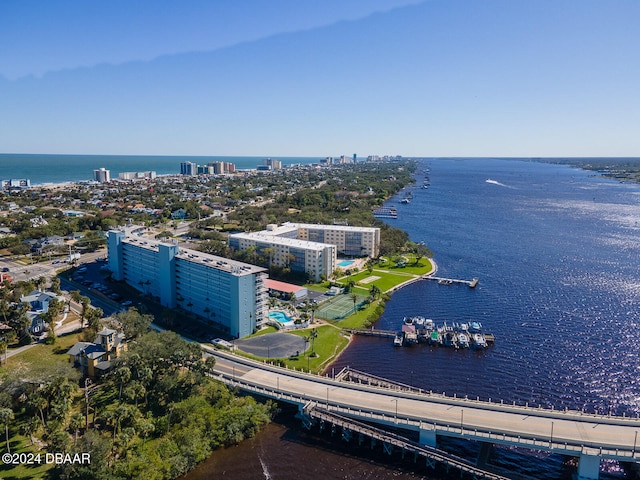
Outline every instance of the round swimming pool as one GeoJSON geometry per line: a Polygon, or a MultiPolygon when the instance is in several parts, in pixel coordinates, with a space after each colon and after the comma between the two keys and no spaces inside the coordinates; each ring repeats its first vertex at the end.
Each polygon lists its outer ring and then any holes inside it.
{"type": "Polygon", "coordinates": [[[268,314],[271,319],[272,319],[282,324],[288,323],[293,321],[291,317],[281,311],[272,311],[268,314]]]}

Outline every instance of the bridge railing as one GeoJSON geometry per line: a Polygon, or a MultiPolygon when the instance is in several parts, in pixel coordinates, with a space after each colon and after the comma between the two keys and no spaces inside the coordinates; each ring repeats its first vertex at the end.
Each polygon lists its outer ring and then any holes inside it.
{"type": "MultiPolygon", "coordinates": [[[[634,422],[640,429],[640,417],[605,415],[600,414],[568,409],[545,408],[528,404],[520,405],[514,402],[508,403],[495,401],[490,398],[485,400],[457,396],[457,394],[448,395],[444,392],[438,393],[428,390],[405,389],[399,385],[386,387],[378,385],[370,385],[363,383],[347,383],[352,388],[363,391],[375,391],[386,394],[392,394],[398,398],[419,399],[428,399],[433,402],[450,405],[476,407],[491,411],[511,413],[518,412],[532,416],[538,416],[550,419],[581,421],[591,422],[595,420],[602,424],[617,425],[628,425],[634,422]]],[[[265,361],[261,362],[227,352],[205,348],[209,352],[246,365],[280,374],[293,375],[297,377],[309,379],[316,382],[334,386],[340,385],[344,386],[346,382],[340,382],[329,377],[298,370],[290,369],[273,365],[265,361]]]]}
{"type": "Polygon", "coordinates": [[[559,438],[545,437],[541,438],[522,434],[509,434],[505,432],[497,433],[485,428],[479,428],[463,423],[454,425],[450,423],[433,421],[425,421],[418,418],[392,415],[387,412],[371,409],[365,409],[355,406],[335,403],[328,398],[322,398],[312,395],[302,395],[268,387],[238,378],[232,378],[228,375],[219,375],[218,378],[232,386],[237,387],[249,392],[302,406],[306,405],[310,400],[327,409],[348,416],[366,419],[389,425],[401,426],[418,430],[425,429],[432,429],[438,434],[443,435],[535,449],[560,452],[578,456],[588,449],[601,457],[625,461],[640,461],[640,452],[621,445],[607,444],[598,444],[590,442],[576,443],[559,438]]]}

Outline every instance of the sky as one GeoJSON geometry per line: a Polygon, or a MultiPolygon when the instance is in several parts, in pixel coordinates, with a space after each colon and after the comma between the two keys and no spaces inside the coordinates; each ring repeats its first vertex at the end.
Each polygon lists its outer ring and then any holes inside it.
{"type": "Polygon", "coordinates": [[[176,1],[158,0],[58,0],[54,2],[3,0],[0,4],[0,153],[134,154],[145,155],[327,156],[346,155],[557,157],[640,156],[640,2],[634,0],[325,0],[318,2],[295,0],[176,1]]]}

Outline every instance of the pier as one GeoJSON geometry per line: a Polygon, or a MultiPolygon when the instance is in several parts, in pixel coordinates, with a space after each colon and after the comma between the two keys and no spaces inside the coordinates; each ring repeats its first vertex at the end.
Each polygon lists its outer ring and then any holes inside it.
{"type": "Polygon", "coordinates": [[[383,330],[375,329],[373,328],[369,329],[365,329],[349,328],[342,331],[355,335],[371,336],[375,337],[390,338],[395,338],[397,334],[397,331],[383,330]]]}
{"type": "Polygon", "coordinates": [[[460,284],[465,284],[471,288],[475,288],[479,282],[479,278],[473,278],[472,280],[468,280],[456,279],[440,277],[429,275],[424,275],[421,279],[430,280],[434,280],[441,284],[445,285],[460,284]]]}

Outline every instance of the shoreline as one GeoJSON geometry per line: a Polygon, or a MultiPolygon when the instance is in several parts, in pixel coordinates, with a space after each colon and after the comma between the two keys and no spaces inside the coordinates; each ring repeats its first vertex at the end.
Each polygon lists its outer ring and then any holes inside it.
{"type": "MultiPolygon", "coordinates": [[[[432,266],[431,270],[422,275],[419,275],[404,282],[384,292],[384,294],[391,296],[394,293],[406,286],[420,280],[424,280],[424,277],[434,275],[438,269],[436,262],[432,258],[428,258],[432,266]]],[[[354,339],[354,335],[350,334],[348,337],[348,343],[328,361],[327,367],[320,371],[320,375],[326,375],[331,367],[349,347],[354,339]]],[[[381,318],[379,316],[374,323],[378,321],[381,318]]],[[[336,325],[337,328],[344,330],[343,328],[336,325]]],[[[384,314],[384,309],[382,314],[384,314]]]]}

